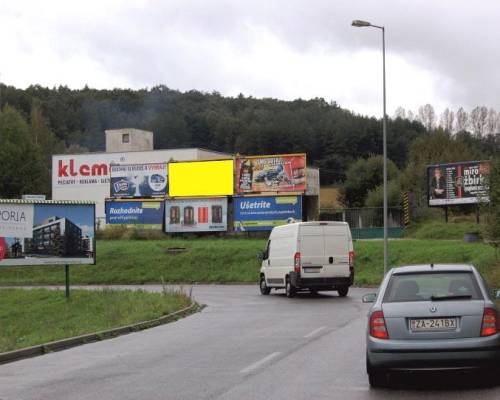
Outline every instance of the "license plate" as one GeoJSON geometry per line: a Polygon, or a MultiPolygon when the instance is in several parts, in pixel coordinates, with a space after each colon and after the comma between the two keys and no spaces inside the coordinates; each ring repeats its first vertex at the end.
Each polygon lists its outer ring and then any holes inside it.
{"type": "Polygon", "coordinates": [[[456,330],[457,326],[457,318],[428,318],[424,319],[410,319],[410,330],[414,332],[429,331],[441,331],[456,330]]]}
{"type": "Polygon", "coordinates": [[[303,272],[306,273],[319,273],[321,271],[322,267],[323,266],[304,266],[303,268],[303,272]]]}

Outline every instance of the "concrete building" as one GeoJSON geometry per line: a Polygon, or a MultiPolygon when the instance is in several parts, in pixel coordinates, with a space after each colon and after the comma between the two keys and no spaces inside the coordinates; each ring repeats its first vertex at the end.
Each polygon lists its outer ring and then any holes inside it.
{"type": "Polygon", "coordinates": [[[38,225],[33,228],[33,237],[29,239],[25,239],[25,252],[30,255],[53,256],[67,257],[74,256],[80,256],[83,254],[82,245],[82,229],[68,219],[54,216],[43,221],[38,225]]]}
{"type": "Polygon", "coordinates": [[[153,132],[132,128],[126,128],[124,129],[119,129],[105,130],[106,146],[106,152],[118,152],[141,151],[153,151],[153,132]]]}
{"type": "MultiPolygon", "coordinates": [[[[96,218],[98,227],[103,227],[105,223],[105,199],[110,197],[110,178],[109,173],[111,164],[131,164],[162,163],[172,161],[186,161],[226,159],[234,158],[235,155],[198,148],[153,150],[153,132],[136,129],[115,129],[105,131],[106,139],[106,152],[100,152],[77,154],[58,154],[52,156],[52,200],[79,200],[92,201],[96,203],[96,218]]],[[[308,220],[317,220],[319,216],[319,169],[307,166],[307,190],[303,198],[303,217],[308,220]]],[[[86,249],[86,251],[94,252],[94,249],[86,249]]]]}
{"type": "Polygon", "coordinates": [[[172,160],[181,161],[223,159],[232,158],[231,154],[224,153],[197,148],[188,148],[184,149],[173,149],[142,151],[112,152],[102,152],[75,154],[60,154],[52,156],[52,200],[83,200],[96,202],[96,219],[100,225],[104,224],[105,217],[104,199],[110,196],[110,189],[109,166],[113,164],[125,164],[158,163],[167,162],[172,160]]]}

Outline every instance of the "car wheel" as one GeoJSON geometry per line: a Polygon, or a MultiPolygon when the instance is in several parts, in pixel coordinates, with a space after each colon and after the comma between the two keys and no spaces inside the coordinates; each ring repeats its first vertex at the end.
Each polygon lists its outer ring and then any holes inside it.
{"type": "Polygon", "coordinates": [[[316,289],[310,289],[310,293],[315,296],[318,294],[318,290],[316,289]]]}
{"type": "Polygon", "coordinates": [[[268,287],[266,283],[265,277],[263,274],[260,279],[260,291],[262,295],[267,295],[270,293],[271,289],[271,288],[268,287]]]}
{"type": "Polygon", "coordinates": [[[292,298],[295,296],[296,292],[295,288],[292,286],[289,278],[287,278],[286,281],[285,291],[288,298],[292,298]]]}
{"type": "Polygon", "coordinates": [[[368,376],[369,384],[372,387],[386,387],[388,384],[388,379],[387,374],[384,370],[374,369],[371,365],[367,357],[366,362],[366,368],[368,376]]]}
{"type": "Polygon", "coordinates": [[[340,288],[339,286],[337,290],[340,297],[344,297],[347,296],[349,289],[349,287],[347,286],[341,286],[340,288]]]}

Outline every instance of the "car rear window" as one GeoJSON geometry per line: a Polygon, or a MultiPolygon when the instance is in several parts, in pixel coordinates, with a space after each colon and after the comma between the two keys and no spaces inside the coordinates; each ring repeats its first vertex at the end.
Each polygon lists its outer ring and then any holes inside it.
{"type": "Polygon", "coordinates": [[[426,272],[424,273],[416,273],[394,274],[389,281],[384,297],[384,302],[400,302],[423,301],[442,298],[448,300],[461,299],[459,300],[469,299],[474,300],[483,299],[482,295],[477,282],[473,274],[469,272],[426,272]]]}

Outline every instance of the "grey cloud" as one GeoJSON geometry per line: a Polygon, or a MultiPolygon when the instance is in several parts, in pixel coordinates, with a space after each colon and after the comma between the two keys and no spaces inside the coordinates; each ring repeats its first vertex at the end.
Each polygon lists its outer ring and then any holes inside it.
{"type": "MultiPolygon", "coordinates": [[[[168,2],[150,1],[126,3],[117,6],[113,15],[100,14],[98,9],[86,15],[69,20],[54,18],[50,30],[56,49],[64,55],[83,53],[98,61],[112,74],[124,75],[135,87],[160,83],[184,89],[222,90],[242,84],[251,95],[254,87],[264,85],[251,77],[245,82],[231,82],[230,79],[241,79],[235,71],[224,71],[220,66],[220,61],[213,57],[209,48],[199,47],[197,41],[208,40],[208,43],[225,43],[243,55],[253,45],[251,28],[263,28],[272,32],[291,48],[302,53],[320,45],[333,52],[349,53],[364,49],[380,49],[380,33],[350,27],[352,19],[364,19],[387,27],[387,52],[403,56],[407,61],[444,78],[442,82],[438,82],[441,101],[456,107],[463,104],[469,109],[480,103],[500,108],[500,101],[496,95],[500,87],[499,54],[494,43],[500,32],[500,25],[497,21],[500,13],[500,3],[493,1],[474,2],[461,0],[419,1],[384,0],[372,1],[353,0],[349,1],[313,0],[264,1],[204,0],[189,1],[173,0],[168,2]],[[180,35],[185,41],[177,41],[180,35]]],[[[263,84],[272,84],[272,77],[268,77],[263,84]]]]}

